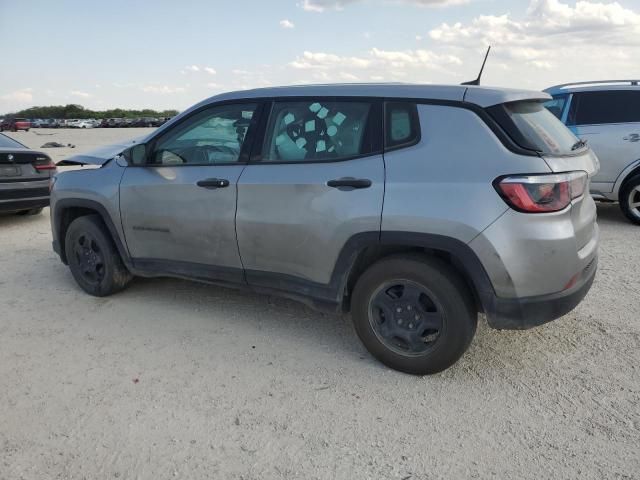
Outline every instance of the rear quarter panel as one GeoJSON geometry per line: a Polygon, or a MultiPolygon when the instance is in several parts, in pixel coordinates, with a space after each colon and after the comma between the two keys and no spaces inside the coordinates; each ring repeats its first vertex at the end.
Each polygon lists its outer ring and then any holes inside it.
{"type": "Polygon", "coordinates": [[[464,108],[435,105],[419,105],[418,110],[422,133],[421,141],[416,146],[385,153],[386,184],[382,223],[382,230],[403,231],[444,235],[468,243],[509,208],[494,190],[492,182],[501,175],[524,173],[548,173],[549,168],[541,157],[518,155],[508,150],[475,112],[464,108]]]}

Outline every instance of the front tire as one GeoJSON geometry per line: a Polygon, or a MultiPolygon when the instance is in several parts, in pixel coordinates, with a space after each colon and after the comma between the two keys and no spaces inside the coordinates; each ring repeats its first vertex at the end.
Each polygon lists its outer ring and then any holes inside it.
{"type": "Polygon", "coordinates": [[[619,197],[619,201],[621,209],[627,218],[634,224],[640,225],[640,174],[638,174],[626,181],[620,191],[619,197]]]}
{"type": "Polygon", "coordinates": [[[357,334],[370,353],[385,365],[403,372],[418,375],[433,374],[445,370],[456,362],[468,348],[476,331],[477,313],[471,293],[462,278],[447,264],[439,259],[418,255],[403,255],[384,258],[367,269],[358,280],[353,292],[352,305],[353,322],[357,334]]]}
{"type": "Polygon", "coordinates": [[[113,241],[101,218],[97,215],[89,215],[76,218],[68,227],[65,238],[65,253],[72,274],[77,283],[83,290],[91,295],[102,297],[110,295],[124,289],[133,277],[124,265],[113,241]]]}

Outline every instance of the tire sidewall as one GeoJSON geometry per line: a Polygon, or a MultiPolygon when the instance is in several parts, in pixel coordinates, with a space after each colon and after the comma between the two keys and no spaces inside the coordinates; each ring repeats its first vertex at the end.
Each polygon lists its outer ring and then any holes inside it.
{"type": "Polygon", "coordinates": [[[477,321],[477,314],[471,302],[470,293],[462,280],[458,278],[444,262],[428,261],[400,257],[383,260],[375,264],[361,276],[353,292],[352,313],[354,327],[359,337],[371,354],[387,366],[407,373],[420,375],[440,372],[455,363],[467,349],[475,333],[477,321]],[[372,294],[385,282],[394,279],[410,280],[422,285],[434,295],[443,310],[443,328],[434,346],[422,355],[416,356],[405,356],[393,351],[383,343],[372,329],[369,318],[369,304],[372,294]]]}
{"type": "Polygon", "coordinates": [[[108,295],[112,289],[113,280],[115,269],[115,262],[113,249],[111,240],[99,226],[90,217],[80,217],[72,222],[67,231],[65,239],[65,252],[69,267],[74,278],[81,288],[88,293],[95,296],[101,296],[108,295]],[[80,272],[80,269],[73,250],[73,246],[78,237],[84,233],[87,233],[93,236],[100,249],[103,254],[103,258],[105,270],[104,276],[100,282],[96,284],[88,282],[80,272]]]}
{"type": "Polygon", "coordinates": [[[633,189],[640,185],[640,175],[635,175],[624,183],[624,184],[620,191],[619,198],[620,205],[621,209],[627,218],[633,223],[640,225],[640,218],[636,217],[631,211],[631,208],[629,204],[629,195],[633,189]]]}

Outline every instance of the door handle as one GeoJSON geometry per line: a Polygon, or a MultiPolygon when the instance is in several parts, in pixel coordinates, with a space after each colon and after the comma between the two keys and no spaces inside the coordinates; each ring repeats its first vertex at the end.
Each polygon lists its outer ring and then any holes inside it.
{"type": "Polygon", "coordinates": [[[213,189],[222,188],[229,186],[229,180],[225,179],[213,178],[209,178],[207,179],[201,180],[197,182],[197,186],[209,189],[213,189]]]}
{"type": "Polygon", "coordinates": [[[358,179],[351,177],[342,177],[344,178],[335,179],[327,181],[327,186],[343,190],[347,190],[369,188],[372,184],[371,180],[367,179],[358,179]]]}

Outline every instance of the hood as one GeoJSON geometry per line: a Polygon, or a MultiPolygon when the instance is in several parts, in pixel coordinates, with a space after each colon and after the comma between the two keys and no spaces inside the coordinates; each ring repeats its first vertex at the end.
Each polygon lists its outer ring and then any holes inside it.
{"type": "Polygon", "coordinates": [[[101,166],[105,164],[134,144],[141,143],[147,137],[143,136],[129,141],[100,147],[94,150],[84,153],[72,156],[57,163],[58,166],[85,165],[96,165],[101,166]]]}

